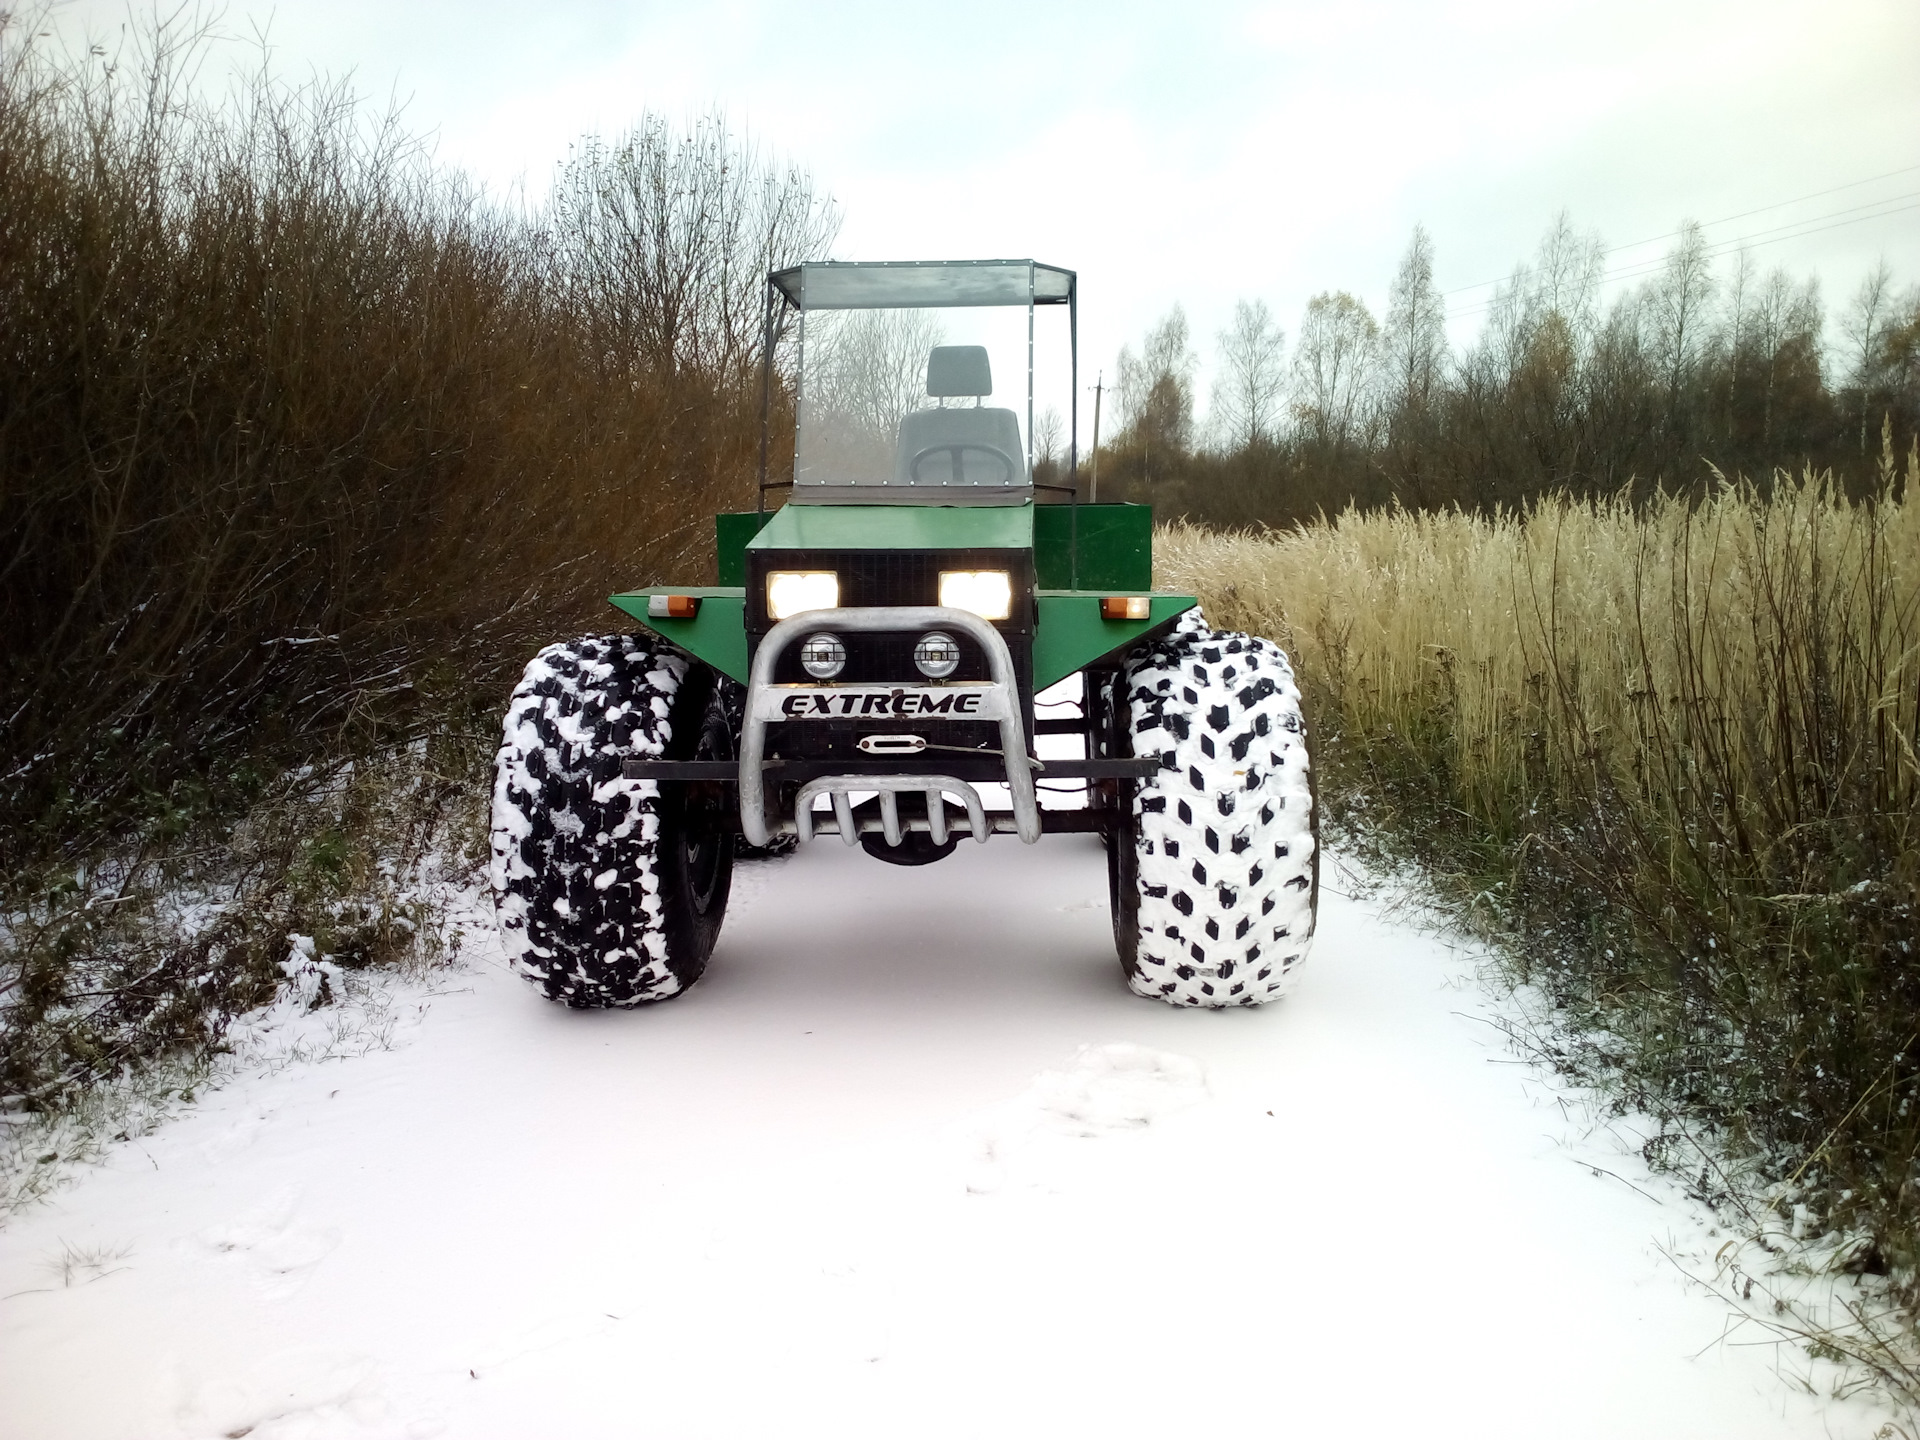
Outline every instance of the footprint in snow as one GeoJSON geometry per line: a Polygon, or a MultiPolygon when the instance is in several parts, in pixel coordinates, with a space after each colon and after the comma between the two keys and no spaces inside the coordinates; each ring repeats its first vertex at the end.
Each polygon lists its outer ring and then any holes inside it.
{"type": "Polygon", "coordinates": [[[237,1119],[196,1147],[201,1158],[210,1164],[217,1165],[251,1147],[267,1129],[274,1112],[269,1108],[259,1108],[237,1119]]]}
{"type": "Polygon", "coordinates": [[[298,1218],[298,1193],[288,1191],[236,1219],[202,1232],[192,1242],[201,1252],[215,1258],[236,1260],[244,1264],[262,1293],[271,1298],[282,1298],[301,1290],[321,1262],[340,1244],[340,1231],[301,1223],[298,1218]]]}
{"type": "Polygon", "coordinates": [[[209,1440],[316,1440],[320,1436],[348,1435],[421,1440],[444,1433],[445,1424],[433,1415],[397,1413],[375,1361],[361,1353],[312,1349],[269,1351],[217,1375],[203,1375],[188,1361],[177,1365],[175,1418],[182,1435],[209,1440]]]}
{"type": "Polygon", "coordinates": [[[971,1193],[992,1193],[1047,1169],[1062,1143],[1144,1131],[1166,1117],[1211,1098],[1203,1065],[1193,1059],[1129,1043],[1082,1046],[1065,1068],[1042,1072],[1019,1098],[989,1110],[972,1132],[966,1186],[971,1193]]]}

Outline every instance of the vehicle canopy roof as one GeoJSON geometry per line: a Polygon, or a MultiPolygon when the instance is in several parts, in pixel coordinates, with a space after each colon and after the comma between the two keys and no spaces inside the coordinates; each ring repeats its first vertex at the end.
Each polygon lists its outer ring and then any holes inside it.
{"type": "Polygon", "coordinates": [[[929,262],[810,262],[771,273],[768,281],[798,310],[943,308],[982,306],[1071,304],[1075,295],[1076,272],[1026,259],[929,262]]]}

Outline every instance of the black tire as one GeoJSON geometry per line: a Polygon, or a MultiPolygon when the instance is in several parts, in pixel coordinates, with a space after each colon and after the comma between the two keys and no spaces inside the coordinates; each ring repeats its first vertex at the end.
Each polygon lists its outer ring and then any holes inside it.
{"type": "MultiPolygon", "coordinates": [[[[1138,901],[1136,844],[1137,822],[1132,809],[1137,782],[1122,780],[1096,780],[1089,785],[1089,804],[1101,817],[1101,830],[1106,848],[1110,914],[1116,946],[1127,974],[1132,974],[1136,957],[1138,901]]],[[[1090,757],[1131,757],[1133,753],[1126,704],[1127,680],[1124,671],[1089,672],[1084,676],[1090,757]]]]}
{"type": "Polygon", "coordinates": [[[530,663],[510,702],[497,761],[492,816],[492,880],[502,942],[510,962],[552,999],[576,1008],[627,1007],[677,996],[702,975],[723,920],[732,871],[732,835],[722,786],[670,786],[664,798],[656,781],[623,779],[622,762],[626,757],[727,758],[733,754],[731,725],[714,673],[638,636],[598,636],[547,647],[530,663]]]}
{"type": "Polygon", "coordinates": [[[1172,633],[1129,656],[1125,671],[1096,687],[1092,711],[1096,745],[1109,754],[1160,755],[1161,768],[1150,780],[1117,784],[1094,804],[1107,810],[1109,888],[1116,943],[1129,986],[1138,994],[1182,1006],[1225,1007],[1268,1003],[1290,989],[1314,932],[1318,893],[1317,816],[1300,699],[1287,656],[1268,640],[1208,629],[1196,609],[1172,633]]]}

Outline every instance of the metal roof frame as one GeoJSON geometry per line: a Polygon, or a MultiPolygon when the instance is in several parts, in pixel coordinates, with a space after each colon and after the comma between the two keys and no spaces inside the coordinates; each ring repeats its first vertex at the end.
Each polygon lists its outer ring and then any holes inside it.
{"type": "Polygon", "coordinates": [[[1069,308],[1070,375],[1068,485],[1036,487],[1067,491],[1073,511],[1069,548],[1071,572],[1077,577],[1078,435],[1077,272],[1026,258],[958,261],[850,262],[817,261],[785,268],[768,274],[762,369],[762,422],[757,509],[763,514],[769,489],[791,489],[792,481],[770,481],[768,474],[768,426],[771,410],[773,353],[789,310],[948,308],[986,306],[1026,306],[1029,310],[1029,445],[1032,421],[1032,306],[1066,304],[1069,308]]]}
{"type": "Polygon", "coordinates": [[[798,310],[968,307],[973,306],[1074,304],[1077,285],[1076,272],[1028,259],[906,262],[810,262],[771,273],[768,283],[798,310]]]}

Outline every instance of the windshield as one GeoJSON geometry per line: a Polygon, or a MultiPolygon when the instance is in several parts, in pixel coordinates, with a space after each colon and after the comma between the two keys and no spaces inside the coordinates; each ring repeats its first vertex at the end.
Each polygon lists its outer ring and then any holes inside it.
{"type": "MultiPolygon", "coordinates": [[[[946,265],[807,265],[774,277],[774,283],[800,304],[798,420],[793,499],[802,503],[1010,504],[1032,498],[1035,451],[1035,350],[1060,351],[1059,325],[1048,325],[1045,345],[1036,334],[1034,302],[1057,305],[1071,296],[1071,275],[1023,261],[946,265]]],[[[1058,424],[1048,425],[1047,445],[1058,445],[1058,424]]]]}

